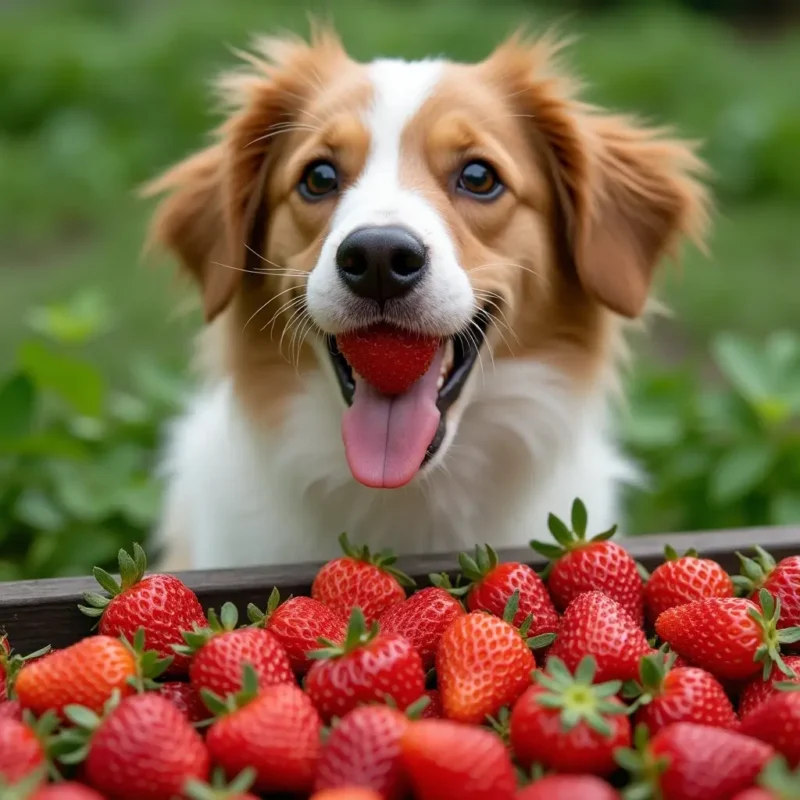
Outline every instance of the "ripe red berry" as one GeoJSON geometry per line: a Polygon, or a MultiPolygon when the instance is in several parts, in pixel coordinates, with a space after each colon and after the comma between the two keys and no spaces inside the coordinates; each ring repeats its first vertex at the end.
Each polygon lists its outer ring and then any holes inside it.
{"type": "Polygon", "coordinates": [[[784,684],[786,690],[777,691],[746,716],[741,723],[740,732],[769,744],[784,757],[792,768],[800,766],[800,688],[795,684],[784,684]]]}
{"type": "Polygon", "coordinates": [[[172,702],[186,717],[191,723],[200,722],[208,719],[210,714],[194,687],[189,683],[172,681],[161,684],[158,688],[158,693],[172,702]]]}
{"type": "Polygon", "coordinates": [[[44,786],[35,791],[33,794],[28,796],[28,800],[105,800],[104,797],[92,788],[80,783],[69,781],[61,781],[61,782],[44,786]]]}
{"type": "Polygon", "coordinates": [[[569,775],[549,774],[529,785],[517,793],[515,800],[619,800],[620,795],[605,781],[592,775],[569,775]]]}
{"type": "Polygon", "coordinates": [[[769,677],[765,679],[762,675],[757,675],[743,688],[739,697],[739,714],[743,718],[756,708],[765,700],[777,691],[774,684],[782,682],[791,682],[800,684],[800,656],[791,656],[784,658],[785,666],[794,674],[785,674],[779,670],[773,669],[769,677]]]}
{"type": "Polygon", "coordinates": [[[186,674],[190,657],[175,653],[173,646],[182,644],[182,631],[207,625],[206,615],[196,595],[181,581],[172,575],[162,574],[145,575],[147,565],[145,551],[137,544],[133,545],[133,558],[124,550],[119,550],[120,583],[108,573],[97,567],[92,571],[96,580],[111,598],[92,592],[84,594],[85,604],[79,607],[86,615],[99,618],[99,633],[116,638],[123,636],[130,641],[141,627],[145,632],[145,649],[156,651],[161,658],[169,657],[173,659],[168,671],[173,674],[186,674]]]}
{"type": "Polygon", "coordinates": [[[571,516],[572,530],[562,521],[551,513],[548,519],[548,527],[557,544],[532,541],[530,545],[538,553],[552,560],[552,564],[548,567],[547,586],[558,610],[563,611],[580,594],[591,591],[600,591],[612,598],[628,613],[637,625],[642,625],[644,587],[636,562],[624,548],[608,539],[616,533],[616,526],[590,539],[586,540],[587,516],[584,504],[577,498],[573,503],[571,516]]]}
{"type": "Polygon", "coordinates": [[[36,724],[28,724],[13,718],[0,718],[0,790],[5,785],[14,785],[26,779],[37,785],[45,776],[44,770],[47,763],[46,749],[43,743],[58,725],[57,717],[51,713],[41,717],[36,724]]]}
{"type": "Polygon", "coordinates": [[[742,575],[733,578],[738,587],[748,593],[752,600],[756,600],[760,590],[765,589],[780,602],[781,610],[778,628],[787,628],[800,626],[800,555],[790,556],[776,563],[773,557],[759,546],[755,546],[756,558],[752,559],[738,554],[742,567],[742,575]]]}
{"type": "Polygon", "coordinates": [[[393,326],[379,324],[366,329],[337,335],[336,339],[339,350],[354,371],[382,394],[397,395],[405,392],[424,375],[432,363],[440,344],[439,339],[420,336],[393,326]]]}

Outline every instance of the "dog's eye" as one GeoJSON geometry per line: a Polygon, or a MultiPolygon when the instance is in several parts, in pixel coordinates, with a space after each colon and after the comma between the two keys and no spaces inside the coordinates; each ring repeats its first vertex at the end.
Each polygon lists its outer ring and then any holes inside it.
{"type": "Polygon", "coordinates": [[[319,161],[311,164],[305,169],[298,186],[299,193],[307,200],[319,200],[335,192],[338,188],[338,176],[336,168],[330,162],[319,161]]]}
{"type": "Polygon", "coordinates": [[[482,200],[493,199],[501,194],[504,188],[494,168],[484,161],[473,161],[466,164],[462,169],[457,182],[457,189],[482,200]]]}

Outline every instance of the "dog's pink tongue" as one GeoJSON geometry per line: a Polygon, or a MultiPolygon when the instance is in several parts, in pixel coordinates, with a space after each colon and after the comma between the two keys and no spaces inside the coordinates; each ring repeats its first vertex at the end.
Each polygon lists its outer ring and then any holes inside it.
{"type": "Polygon", "coordinates": [[[440,413],[436,405],[438,391],[437,384],[444,352],[441,348],[425,374],[402,395],[389,397],[378,392],[365,381],[357,377],[353,404],[343,415],[342,432],[347,460],[354,478],[364,485],[375,488],[398,488],[408,483],[418,472],[439,425],[440,413]]]}

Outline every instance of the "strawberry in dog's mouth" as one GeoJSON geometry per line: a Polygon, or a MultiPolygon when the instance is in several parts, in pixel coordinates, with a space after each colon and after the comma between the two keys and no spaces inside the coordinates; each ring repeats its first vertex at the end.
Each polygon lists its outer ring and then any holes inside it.
{"type": "Polygon", "coordinates": [[[398,488],[410,482],[424,464],[436,454],[446,436],[447,412],[459,397],[478,358],[480,347],[491,317],[488,311],[481,310],[464,334],[440,340],[419,337],[395,327],[382,325],[341,337],[327,336],[328,348],[342,394],[349,407],[343,417],[342,432],[347,460],[354,478],[361,483],[372,488],[398,488]]]}

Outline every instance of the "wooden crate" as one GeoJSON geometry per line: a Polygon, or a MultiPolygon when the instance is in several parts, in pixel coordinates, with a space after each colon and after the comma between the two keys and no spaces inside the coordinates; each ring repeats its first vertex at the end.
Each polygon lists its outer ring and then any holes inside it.
{"type": "MultiPolygon", "coordinates": [[[[77,606],[86,590],[98,591],[98,587],[90,577],[0,583],[0,630],[5,629],[17,652],[27,653],[49,644],[56,648],[67,646],[90,633],[93,622],[79,612],[77,606]]],[[[664,544],[671,543],[680,551],[693,547],[702,555],[717,560],[729,570],[738,570],[736,551],[749,552],[754,544],[760,544],[778,559],[800,553],[800,527],[768,527],[697,533],[641,536],[620,540],[636,558],[650,570],[663,560],[664,544]]],[[[178,573],[180,577],[197,593],[204,608],[219,608],[226,601],[233,601],[243,613],[248,601],[264,607],[271,589],[277,585],[283,597],[293,594],[308,594],[319,564],[302,564],[286,566],[257,567],[178,573]]],[[[457,566],[456,553],[401,558],[397,565],[423,585],[431,572],[453,572],[457,566]]],[[[500,559],[521,561],[540,567],[542,561],[529,548],[500,551],[500,559]]]]}

